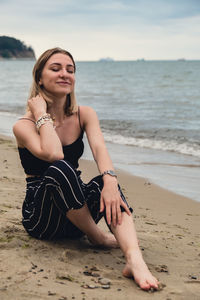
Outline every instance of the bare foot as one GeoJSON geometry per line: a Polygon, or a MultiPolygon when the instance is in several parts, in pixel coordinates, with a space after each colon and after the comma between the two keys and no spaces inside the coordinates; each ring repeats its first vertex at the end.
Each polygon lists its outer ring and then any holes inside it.
{"type": "Polygon", "coordinates": [[[104,248],[119,248],[119,245],[114,235],[109,233],[110,234],[102,233],[102,237],[100,241],[93,240],[89,239],[92,244],[97,247],[104,248]]]}
{"type": "Polygon", "coordinates": [[[141,254],[139,250],[138,251],[134,251],[129,255],[127,255],[127,262],[125,267],[122,272],[125,277],[134,277],[135,282],[138,284],[140,288],[144,290],[148,290],[152,288],[154,289],[158,289],[158,280],[152,275],[143,259],[141,254]]]}

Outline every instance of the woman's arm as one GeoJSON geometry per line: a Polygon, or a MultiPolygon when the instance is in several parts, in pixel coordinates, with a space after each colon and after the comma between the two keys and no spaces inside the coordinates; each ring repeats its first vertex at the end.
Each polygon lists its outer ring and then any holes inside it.
{"type": "MultiPolygon", "coordinates": [[[[34,155],[39,158],[47,161],[52,162],[59,159],[62,159],[64,156],[61,142],[56,132],[53,127],[53,125],[49,122],[45,122],[45,124],[41,126],[38,132],[34,123],[28,120],[22,120],[17,121],[13,128],[13,131],[16,137],[18,145],[26,148],[34,155]]],[[[38,96],[37,97],[30,99],[28,103],[30,110],[30,115],[34,121],[35,121],[46,113],[46,102],[42,97],[38,96]]]]}
{"type": "MultiPolygon", "coordinates": [[[[93,109],[89,107],[82,106],[80,110],[82,121],[83,119],[83,125],[85,129],[90,147],[92,151],[95,162],[96,161],[98,169],[101,174],[107,170],[114,170],[112,162],[107,150],[102,133],[100,128],[99,121],[97,115],[93,109]]],[[[127,206],[121,198],[118,188],[118,183],[116,177],[113,177],[108,174],[103,176],[104,186],[101,195],[101,204],[100,211],[106,210],[106,216],[108,224],[111,224],[111,219],[114,226],[121,223],[121,211],[120,206],[124,207],[124,208],[129,215],[130,212],[127,206]]]]}

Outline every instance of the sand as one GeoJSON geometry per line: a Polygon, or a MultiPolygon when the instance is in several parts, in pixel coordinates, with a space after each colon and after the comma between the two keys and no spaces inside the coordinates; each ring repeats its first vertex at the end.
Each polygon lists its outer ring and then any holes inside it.
{"type": "MultiPolygon", "coordinates": [[[[118,170],[119,181],[130,204],[134,209],[134,218],[143,255],[151,271],[161,281],[161,289],[153,293],[140,290],[132,279],[124,278],[121,274],[125,261],[120,249],[102,250],[93,248],[86,239],[75,241],[71,240],[51,241],[39,241],[28,236],[21,223],[21,208],[25,193],[25,177],[20,164],[15,142],[11,139],[1,136],[0,141],[0,155],[1,159],[0,172],[0,300],[15,299],[19,300],[28,299],[83,299],[121,299],[163,299],[167,300],[182,299],[200,299],[200,203],[188,199],[163,189],[153,184],[146,179],[135,177],[118,170]]],[[[83,178],[86,182],[98,173],[94,163],[86,160],[81,162],[80,167],[83,171],[83,178]]],[[[103,220],[99,226],[108,231],[103,220]]]]}

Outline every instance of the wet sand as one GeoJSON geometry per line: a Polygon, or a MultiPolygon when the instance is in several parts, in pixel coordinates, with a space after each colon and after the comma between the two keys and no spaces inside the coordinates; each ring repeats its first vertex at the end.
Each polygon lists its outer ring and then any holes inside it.
{"type": "MultiPolygon", "coordinates": [[[[102,250],[93,248],[86,239],[75,241],[71,240],[53,241],[39,241],[28,236],[21,223],[21,208],[25,193],[25,177],[20,164],[15,142],[11,139],[1,136],[0,141],[0,155],[1,159],[0,172],[0,286],[0,300],[15,299],[55,299],[59,300],[72,299],[102,299],[163,299],[167,300],[186,299],[200,299],[200,203],[196,202],[163,189],[142,178],[135,177],[118,170],[119,181],[130,204],[134,209],[134,218],[143,255],[151,271],[161,281],[161,289],[155,293],[141,291],[132,279],[126,279],[121,274],[125,261],[120,249],[102,250]]],[[[86,182],[98,173],[94,163],[83,159],[80,164],[80,168],[83,172],[83,178],[86,182]]],[[[102,219],[99,225],[106,231],[108,231],[102,219]]]]}

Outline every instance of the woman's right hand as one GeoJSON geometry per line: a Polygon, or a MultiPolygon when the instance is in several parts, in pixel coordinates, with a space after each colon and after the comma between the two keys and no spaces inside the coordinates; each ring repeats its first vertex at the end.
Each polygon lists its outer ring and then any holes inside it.
{"type": "Polygon", "coordinates": [[[47,104],[43,97],[40,94],[28,100],[28,106],[36,121],[39,117],[40,117],[46,113],[47,109],[47,104]]]}

